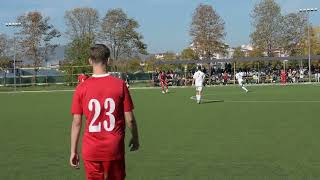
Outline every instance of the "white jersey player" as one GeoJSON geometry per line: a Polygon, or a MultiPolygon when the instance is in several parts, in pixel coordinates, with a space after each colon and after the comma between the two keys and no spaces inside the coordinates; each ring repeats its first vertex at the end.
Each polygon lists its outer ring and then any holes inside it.
{"type": "Polygon", "coordinates": [[[195,85],[196,89],[196,99],[198,104],[200,104],[201,100],[202,91],[203,89],[203,85],[205,77],[205,74],[201,71],[201,67],[199,65],[198,70],[198,71],[194,73],[193,78],[193,85],[195,85]]]}
{"type": "Polygon", "coordinates": [[[235,73],[237,74],[235,75],[238,82],[239,86],[241,86],[241,88],[247,92],[248,92],[248,91],[244,85],[243,84],[243,79],[244,73],[242,72],[237,72],[239,73],[235,73]]]}

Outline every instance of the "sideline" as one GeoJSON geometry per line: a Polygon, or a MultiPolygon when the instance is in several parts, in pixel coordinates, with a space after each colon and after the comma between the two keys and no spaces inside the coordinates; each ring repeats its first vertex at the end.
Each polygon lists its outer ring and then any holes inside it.
{"type": "MultiPolygon", "coordinates": [[[[0,94],[10,94],[29,93],[46,93],[65,92],[73,92],[74,90],[75,89],[71,89],[67,90],[31,90],[13,91],[0,91],[0,94]]],[[[313,85],[319,87],[320,87],[320,83],[312,83],[306,82],[308,83],[292,83],[284,85],[286,86],[298,86],[313,85]]],[[[245,84],[246,86],[250,87],[254,87],[273,86],[284,86],[280,84],[245,84]]],[[[236,84],[232,84],[228,85],[208,85],[204,87],[212,87],[220,88],[231,87],[238,87],[238,85],[236,84]]],[[[160,89],[160,87],[131,87],[130,90],[137,90],[156,89],[160,89]]],[[[170,89],[186,89],[193,88],[195,87],[189,86],[170,86],[170,89]]]]}
{"type": "MultiPolygon", "coordinates": [[[[320,103],[320,101],[318,100],[314,101],[298,100],[237,100],[219,100],[203,98],[201,100],[205,102],[216,102],[233,103],[320,103]]],[[[196,100],[196,98],[197,97],[193,96],[189,98],[192,100],[196,100]]]]}

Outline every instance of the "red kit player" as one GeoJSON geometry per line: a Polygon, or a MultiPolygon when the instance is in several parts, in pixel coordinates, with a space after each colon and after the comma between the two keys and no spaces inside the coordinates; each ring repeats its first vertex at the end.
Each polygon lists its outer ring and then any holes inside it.
{"type": "Polygon", "coordinates": [[[166,80],[167,78],[165,72],[163,71],[164,72],[160,72],[159,77],[160,83],[162,90],[162,92],[163,94],[168,93],[168,85],[166,80]],[[164,86],[166,86],[166,91],[164,91],[164,86]]]}
{"type": "Polygon", "coordinates": [[[286,84],[286,73],[283,69],[281,72],[281,84],[286,84]]]}
{"type": "Polygon", "coordinates": [[[79,84],[83,82],[87,79],[89,78],[83,73],[79,75],[78,78],[78,82],[79,84]]]}
{"type": "Polygon", "coordinates": [[[228,81],[228,77],[229,78],[227,73],[226,70],[223,74],[223,84],[226,85],[227,85],[228,81]]]}
{"type": "Polygon", "coordinates": [[[90,56],[89,61],[93,68],[93,76],[77,86],[73,98],[71,111],[73,115],[73,119],[71,133],[71,146],[70,165],[78,170],[79,166],[78,143],[82,125],[82,116],[85,115],[85,127],[82,144],[82,154],[87,180],[123,180],[125,177],[125,161],[124,157],[125,151],[125,145],[124,141],[125,135],[125,125],[127,125],[131,131],[132,137],[129,144],[131,152],[139,149],[139,142],[137,125],[133,113],[133,105],[129,91],[124,81],[114,77],[106,73],[107,62],[110,55],[110,49],[102,44],[98,44],[90,49],[90,56]]]}

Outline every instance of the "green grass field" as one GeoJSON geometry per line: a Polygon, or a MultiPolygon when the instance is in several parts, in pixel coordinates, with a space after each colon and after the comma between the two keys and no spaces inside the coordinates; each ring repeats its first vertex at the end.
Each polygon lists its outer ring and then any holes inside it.
{"type": "MultiPolygon", "coordinates": [[[[237,87],[233,86],[225,87],[214,87],[205,89],[205,103],[199,105],[189,98],[194,95],[194,89],[189,88],[181,89],[171,89],[170,93],[166,95],[161,94],[159,89],[139,90],[131,90],[136,107],[135,111],[139,126],[141,138],[141,148],[139,152],[127,152],[127,180],[268,180],[285,180],[320,179],[320,117],[320,86],[304,85],[306,86],[281,86],[249,87],[250,93],[246,94],[237,87]]],[[[34,93],[0,94],[1,104],[0,119],[0,180],[77,180],[85,178],[83,166],[79,171],[71,169],[68,164],[69,154],[69,137],[71,121],[70,108],[72,92],[54,92],[50,93],[34,93]]]]}

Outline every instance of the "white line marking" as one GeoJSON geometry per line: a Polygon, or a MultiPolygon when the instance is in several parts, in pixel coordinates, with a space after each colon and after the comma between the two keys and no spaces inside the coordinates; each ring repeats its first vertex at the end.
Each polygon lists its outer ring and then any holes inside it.
{"type": "Polygon", "coordinates": [[[225,101],[223,102],[230,103],[320,103],[320,101],[314,101],[298,100],[271,100],[263,101],[265,100],[258,101],[260,100],[244,101],[234,101],[230,100],[232,101],[225,101]]]}
{"type": "MultiPolygon", "coordinates": [[[[219,102],[232,103],[320,103],[320,101],[318,100],[313,101],[312,99],[312,101],[302,100],[220,100],[206,99],[202,99],[200,100],[207,101],[219,102]]],[[[190,99],[195,100],[195,96],[191,96],[193,97],[190,97],[190,99]]]]}
{"type": "MultiPolygon", "coordinates": [[[[63,92],[73,92],[74,90],[75,89],[70,89],[68,90],[33,90],[27,91],[29,90],[17,91],[6,91],[0,92],[0,94],[6,94],[25,93],[44,93],[63,92]]],[[[217,88],[234,87],[238,87],[238,85],[237,84],[233,85],[234,84],[230,84],[226,86],[222,85],[208,85],[204,87],[210,88],[213,87],[213,88],[217,88]]],[[[134,90],[138,90],[153,89],[161,89],[161,87],[132,87],[128,89],[134,90]]],[[[246,84],[250,86],[255,86],[259,87],[264,86],[280,86],[280,84],[246,84]]],[[[169,90],[170,89],[186,89],[193,88],[195,87],[189,86],[170,86],[169,90]]],[[[311,85],[310,83],[292,83],[290,84],[286,84],[286,86],[293,86],[297,85],[301,86],[306,85],[311,85]]],[[[317,86],[320,86],[320,84],[318,83],[312,83],[312,85],[317,86]]],[[[212,95],[219,95],[217,94],[209,94],[212,95]]]]}
{"type": "MultiPolygon", "coordinates": [[[[61,92],[72,92],[76,90],[74,89],[71,89],[67,90],[38,90],[40,91],[34,90],[32,90],[28,91],[30,90],[16,91],[6,91],[0,92],[0,94],[4,94],[21,93],[44,93],[61,92]]],[[[129,88],[129,90],[138,90],[155,89],[159,89],[160,91],[161,87],[131,87],[133,88],[129,88]]],[[[190,88],[194,88],[190,86],[172,86],[168,89],[179,89],[190,88]]]]}
{"type": "Polygon", "coordinates": [[[75,90],[45,90],[35,91],[29,90],[31,91],[26,90],[24,91],[16,91],[4,92],[0,92],[0,94],[12,94],[27,93],[47,93],[62,92],[72,92],[75,90]]]}

